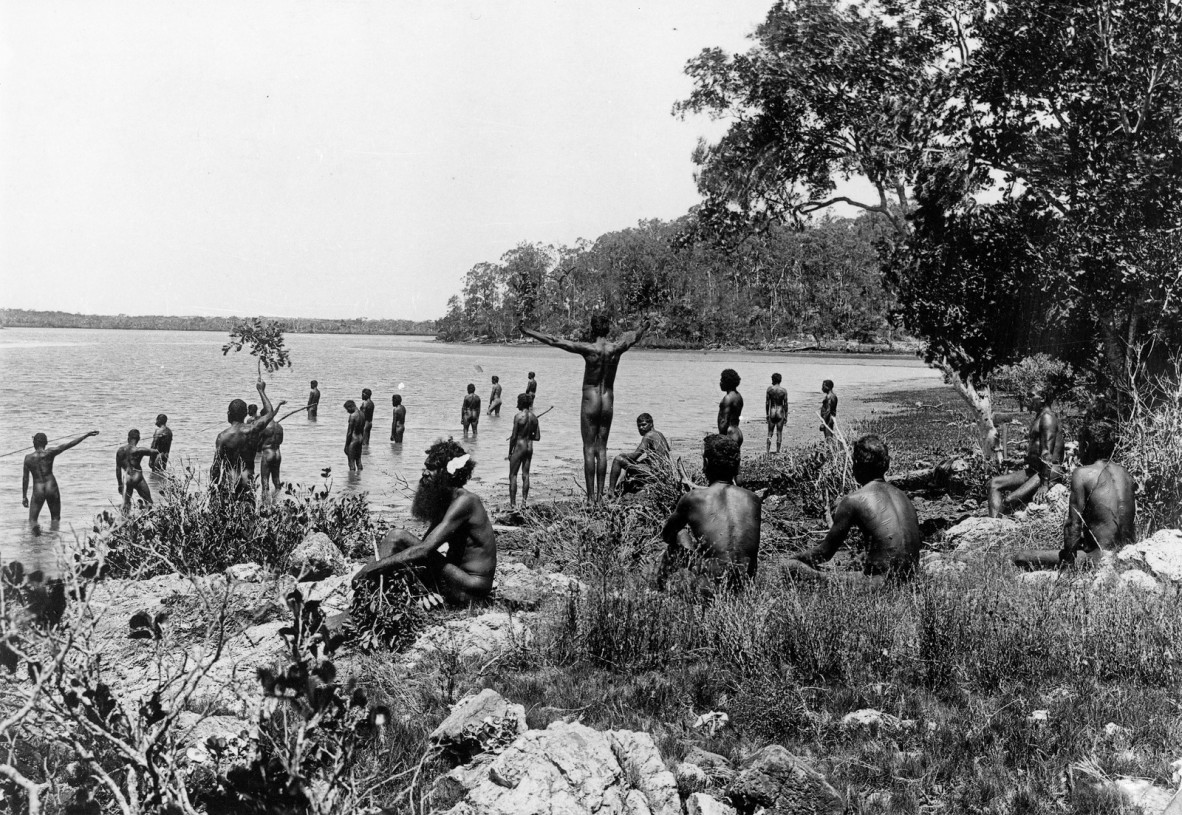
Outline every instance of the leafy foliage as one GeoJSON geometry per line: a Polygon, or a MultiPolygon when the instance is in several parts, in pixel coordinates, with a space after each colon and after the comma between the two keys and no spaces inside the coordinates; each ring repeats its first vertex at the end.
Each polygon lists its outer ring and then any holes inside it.
{"type": "Polygon", "coordinates": [[[257,358],[260,369],[265,368],[268,373],[273,373],[282,368],[291,366],[289,353],[284,347],[284,332],[287,328],[283,323],[255,317],[236,324],[230,333],[230,341],[221,347],[224,356],[231,351],[238,352],[249,345],[251,355],[257,358]]]}
{"type": "Polygon", "coordinates": [[[361,649],[368,651],[388,650],[401,651],[411,644],[427,623],[427,613],[419,602],[429,594],[411,568],[390,571],[376,579],[371,578],[358,581],[353,585],[353,600],[350,608],[349,635],[361,649]]]}

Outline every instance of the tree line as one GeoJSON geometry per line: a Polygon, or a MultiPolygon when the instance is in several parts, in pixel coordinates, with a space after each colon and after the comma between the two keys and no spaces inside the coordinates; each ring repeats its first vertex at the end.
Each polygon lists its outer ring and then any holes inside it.
{"type": "Polygon", "coordinates": [[[802,228],[781,223],[750,231],[731,246],[702,236],[695,212],[673,221],[650,220],[565,247],[522,242],[495,261],[477,263],[464,275],[461,292],[449,299],[446,315],[437,322],[437,338],[448,341],[506,341],[520,337],[520,324],[568,336],[582,336],[593,313],[604,312],[620,325],[636,324],[644,315],[654,321],[648,342],[668,347],[759,346],[842,339],[872,342],[889,342],[892,330],[887,318],[891,301],[883,286],[875,244],[887,231],[876,219],[865,217],[850,219],[828,218],[802,228]]]}
{"type": "MultiPolygon", "coordinates": [[[[228,332],[242,322],[242,318],[234,317],[169,316],[155,315],[98,315],[76,314],[57,311],[38,311],[18,309],[0,309],[0,325],[8,327],[74,328],[206,331],[228,332]]],[[[400,335],[430,335],[436,333],[436,320],[416,321],[400,319],[368,319],[282,318],[283,330],[298,333],[400,335]]]]}

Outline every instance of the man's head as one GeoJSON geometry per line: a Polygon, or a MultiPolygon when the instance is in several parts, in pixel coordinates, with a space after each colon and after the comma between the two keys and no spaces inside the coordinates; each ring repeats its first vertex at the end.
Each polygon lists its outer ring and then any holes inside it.
{"type": "Polygon", "coordinates": [[[156,426],[161,427],[166,424],[168,419],[166,414],[161,413],[156,418],[156,426]]]}
{"type": "Polygon", "coordinates": [[[32,438],[34,448],[38,450],[44,449],[47,445],[47,436],[43,433],[39,432],[34,434],[32,438]]]}
{"type": "Polygon", "coordinates": [[[637,427],[641,436],[645,435],[649,432],[654,429],[654,422],[652,416],[646,412],[638,415],[637,420],[637,427]]]}
{"type": "Polygon", "coordinates": [[[402,401],[402,396],[399,394],[394,394],[392,397],[392,403],[395,407],[401,405],[402,401]]]}
{"type": "Polygon", "coordinates": [[[1054,397],[1054,393],[1048,388],[1044,387],[1042,388],[1032,388],[1027,395],[1027,402],[1030,410],[1037,412],[1045,408],[1051,407],[1054,397]]]}
{"type": "Polygon", "coordinates": [[[137,428],[129,430],[127,438],[129,443],[134,443],[139,441],[141,437],[137,428]]]}
{"type": "Polygon", "coordinates": [[[318,381],[316,380],[311,380],[310,384],[311,388],[315,389],[316,388],[318,387],[318,381]]]}
{"type": "Polygon", "coordinates": [[[531,371],[529,372],[528,373],[528,379],[533,380],[535,377],[535,372],[531,371]]]}
{"type": "Polygon", "coordinates": [[[887,446],[878,436],[868,435],[862,437],[855,442],[852,456],[853,462],[852,467],[855,480],[860,484],[865,484],[884,476],[890,466],[890,456],[887,446]]]}
{"type": "Polygon", "coordinates": [[[526,393],[522,393],[517,396],[516,402],[518,411],[529,407],[531,400],[530,395],[526,393]]]}
{"type": "Polygon", "coordinates": [[[344,409],[350,414],[354,413],[357,409],[355,402],[352,400],[347,400],[344,404],[344,409]]]}
{"type": "Polygon", "coordinates": [[[258,408],[258,404],[249,404],[247,410],[247,415],[250,417],[257,417],[258,408]]]}
{"type": "Polygon", "coordinates": [[[248,407],[245,401],[241,399],[234,399],[228,404],[227,418],[230,423],[239,423],[245,420],[247,416],[248,407]]]}
{"type": "Polygon", "coordinates": [[[372,395],[372,391],[365,387],[362,391],[362,400],[368,400],[372,395]]]}
{"type": "Polygon", "coordinates": [[[833,390],[834,384],[832,380],[827,379],[822,382],[822,391],[827,394],[833,390]]]}
{"type": "Polygon", "coordinates": [[[591,339],[593,340],[608,336],[610,330],[611,322],[606,314],[593,314],[590,319],[589,324],[591,339]]]}
{"type": "Polygon", "coordinates": [[[1087,424],[1081,429],[1079,437],[1080,449],[1080,459],[1085,464],[1092,464],[1099,460],[1111,458],[1115,449],[1117,438],[1116,428],[1110,423],[1103,421],[1094,421],[1087,424]]]}
{"type": "Polygon", "coordinates": [[[777,372],[771,375],[771,380],[773,385],[779,385],[782,380],[781,374],[777,372]]]}
{"type": "Polygon", "coordinates": [[[472,382],[467,385],[467,393],[471,394],[475,393],[475,386],[472,382]]]}
{"type": "Polygon", "coordinates": [[[411,506],[412,516],[419,520],[437,522],[443,518],[452,499],[452,491],[466,484],[474,469],[475,463],[461,445],[450,439],[436,442],[427,449],[422,475],[411,506]]]}
{"type": "Polygon", "coordinates": [[[499,383],[499,376],[495,375],[494,375],[492,376],[491,377],[491,381],[494,385],[495,384],[499,383]]]}
{"type": "Polygon", "coordinates": [[[703,468],[706,479],[712,483],[718,481],[733,481],[738,473],[740,465],[740,449],[737,443],[728,437],[720,434],[713,434],[705,437],[703,444],[703,468]]]}
{"type": "Polygon", "coordinates": [[[739,374],[733,369],[728,368],[723,370],[720,377],[720,386],[721,390],[728,392],[736,390],[741,381],[739,374]]]}

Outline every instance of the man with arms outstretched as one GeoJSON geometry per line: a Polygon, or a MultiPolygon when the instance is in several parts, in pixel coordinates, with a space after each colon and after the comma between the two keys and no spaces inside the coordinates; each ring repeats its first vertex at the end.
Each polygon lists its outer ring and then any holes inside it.
{"type": "Polygon", "coordinates": [[[722,371],[720,378],[720,389],[724,391],[724,396],[720,403],[717,424],[719,434],[724,435],[736,442],[740,449],[743,443],[743,435],[740,427],[741,415],[744,403],[742,398],[737,389],[741,381],[739,374],[734,370],[729,368],[722,371]]]}
{"type": "Polygon", "coordinates": [[[499,377],[495,375],[491,376],[492,386],[487,412],[489,416],[494,415],[499,416],[502,403],[502,387],[499,381],[499,377]]]}
{"type": "Polygon", "coordinates": [[[122,512],[126,516],[130,511],[133,491],[149,506],[153,503],[150,490],[142,472],[141,459],[149,455],[154,463],[159,454],[156,449],[139,447],[140,433],[137,428],[128,432],[127,444],[118,448],[115,455],[115,463],[118,488],[123,498],[122,512]]]}
{"type": "Polygon", "coordinates": [[[38,529],[39,513],[44,505],[48,504],[52,523],[55,527],[60,522],[61,510],[59,487],[53,472],[53,466],[56,456],[77,445],[87,438],[98,435],[100,431],[94,430],[52,448],[47,448],[47,436],[43,433],[37,433],[32,437],[34,451],[26,455],[23,462],[22,485],[22,505],[29,509],[29,522],[38,529]],[[32,480],[32,501],[28,496],[28,488],[32,480]]]}
{"type": "Polygon", "coordinates": [[[685,569],[696,589],[704,595],[711,595],[719,588],[735,588],[756,575],[761,529],[762,501],[756,494],[734,484],[740,465],[740,447],[731,439],[722,435],[710,435],[703,442],[703,467],[709,486],[692,490],[683,495],[663,527],[662,536],[668,547],[658,572],[658,587],[663,588],[671,572],[680,567],[685,569]]]}
{"type": "Polygon", "coordinates": [[[531,409],[529,394],[521,393],[517,398],[517,406],[518,412],[514,418],[509,445],[509,458],[510,464],[509,481],[510,507],[516,507],[517,477],[519,469],[521,473],[523,507],[527,503],[530,486],[530,473],[533,451],[533,442],[541,439],[538,419],[531,409]]]}
{"type": "Polygon", "coordinates": [[[428,529],[421,539],[402,528],[389,532],[379,544],[377,559],[370,562],[357,573],[353,581],[376,579],[383,574],[410,567],[417,567],[417,573],[431,591],[436,592],[453,604],[464,605],[487,596],[492,589],[497,555],[495,534],[483,504],[477,496],[463,488],[470,477],[475,465],[461,445],[450,439],[436,442],[428,450],[421,479],[411,507],[413,517],[428,524],[428,529]],[[438,551],[445,543],[448,547],[445,555],[438,551]]]}
{"type": "Polygon", "coordinates": [[[1032,391],[1028,396],[1030,407],[1037,414],[1029,427],[1025,471],[1016,471],[992,478],[989,483],[989,517],[998,517],[1012,505],[1028,501],[1041,502],[1051,484],[1063,480],[1062,464],[1065,442],[1063,432],[1056,414],[1051,407],[1053,396],[1048,392],[1032,391]],[[1009,495],[1003,498],[1003,493],[1010,489],[1009,495]]]}
{"type": "Polygon", "coordinates": [[[1098,564],[1106,552],[1114,552],[1135,541],[1135,501],[1133,480],[1125,468],[1111,459],[1116,443],[1116,431],[1108,422],[1094,422],[1084,426],[1079,439],[1081,466],[1072,471],[1070,486],[1071,500],[1064,528],[1064,546],[1062,550],[1038,550],[1019,554],[1014,560],[1016,565],[1032,569],[1098,564]]]}
{"type": "Polygon", "coordinates": [[[656,430],[652,416],[646,412],[637,417],[637,427],[641,440],[636,449],[630,453],[620,453],[613,461],[609,483],[609,494],[615,494],[621,486],[621,477],[623,474],[625,484],[629,481],[631,475],[639,465],[652,462],[658,458],[668,461],[670,454],[670,445],[664,434],[656,430]]]}
{"type": "Polygon", "coordinates": [[[588,502],[596,504],[601,501],[607,474],[607,444],[614,410],[614,384],[621,356],[643,337],[649,326],[647,319],[638,330],[624,334],[618,342],[610,342],[607,338],[611,323],[605,315],[597,314],[590,319],[591,342],[577,342],[563,339],[522,327],[522,332],[544,343],[568,352],[581,355],[585,361],[581,415],[581,432],[583,443],[584,467],[588,502]]]}
{"type": "Polygon", "coordinates": [[[868,580],[875,585],[890,579],[904,579],[913,576],[917,570],[922,540],[916,511],[908,495],[884,480],[891,460],[885,442],[870,434],[856,440],[852,453],[853,475],[860,488],[841,500],[833,514],[831,528],[823,541],[814,548],[787,561],[785,567],[789,575],[796,578],[819,580],[868,580]],[[869,545],[862,572],[840,572],[827,574],[815,568],[832,558],[855,526],[861,530],[869,545]]]}
{"type": "Polygon", "coordinates": [[[768,427],[767,452],[771,452],[772,437],[774,432],[777,454],[781,451],[783,430],[787,417],[788,395],[786,389],[781,386],[782,376],[778,373],[773,373],[771,377],[771,384],[766,391],[765,406],[765,413],[768,427]]]}
{"type": "Polygon", "coordinates": [[[481,414],[481,399],[476,393],[474,384],[470,382],[467,386],[467,393],[463,400],[461,408],[461,421],[464,437],[467,438],[470,428],[474,439],[477,435],[478,425],[481,414]]]}
{"type": "Polygon", "coordinates": [[[240,498],[253,495],[254,459],[260,440],[261,432],[274,417],[276,412],[265,392],[265,382],[260,378],[256,385],[264,410],[253,423],[246,423],[247,405],[242,399],[234,399],[228,404],[227,417],[230,426],[219,433],[215,443],[215,457],[210,473],[211,485],[229,490],[240,498]]]}
{"type": "Polygon", "coordinates": [[[150,446],[153,449],[158,451],[159,455],[150,460],[151,471],[158,472],[166,471],[173,438],[173,433],[167,425],[168,416],[162,413],[157,416],[155,428],[150,446]]]}

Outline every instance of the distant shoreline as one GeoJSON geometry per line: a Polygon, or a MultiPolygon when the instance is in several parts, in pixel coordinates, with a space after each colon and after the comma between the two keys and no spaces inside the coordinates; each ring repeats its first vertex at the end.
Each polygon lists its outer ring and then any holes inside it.
{"type": "MultiPolygon", "coordinates": [[[[0,328],[38,328],[199,331],[227,332],[248,317],[231,316],[223,317],[147,315],[101,315],[19,309],[0,309],[0,328]]],[[[268,317],[284,324],[290,333],[307,334],[338,334],[435,336],[437,332],[435,320],[380,319],[350,318],[346,319],[268,317]]]]}

